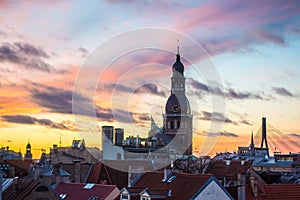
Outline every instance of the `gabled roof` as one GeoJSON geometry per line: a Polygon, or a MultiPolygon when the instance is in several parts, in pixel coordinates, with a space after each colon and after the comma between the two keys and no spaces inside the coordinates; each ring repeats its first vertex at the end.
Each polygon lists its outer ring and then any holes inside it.
{"type": "MultiPolygon", "coordinates": [[[[4,192],[13,182],[13,178],[5,178],[3,179],[2,180],[2,190],[0,191],[4,192]]],[[[0,172],[1,174],[1,170],[0,172]]]]}
{"type": "Polygon", "coordinates": [[[298,184],[267,184],[265,185],[258,185],[258,196],[254,198],[254,194],[252,189],[250,185],[246,185],[246,199],[253,200],[281,200],[290,199],[288,200],[295,199],[300,199],[300,185],[298,184]]]}
{"type": "Polygon", "coordinates": [[[33,191],[39,186],[47,187],[49,191],[52,191],[54,195],[56,195],[55,191],[41,179],[26,178],[22,178],[22,179],[13,180],[16,181],[12,183],[3,193],[3,199],[23,200],[24,199],[33,191]]]}
{"type": "Polygon", "coordinates": [[[244,165],[242,165],[240,160],[231,160],[231,161],[230,165],[226,165],[226,161],[224,160],[212,160],[209,165],[206,171],[206,173],[213,174],[216,178],[220,178],[227,177],[229,176],[233,178],[233,180],[237,180],[237,177],[238,173],[246,173],[250,167],[252,162],[250,161],[245,161],[244,165]]]}
{"type": "Polygon", "coordinates": [[[55,189],[56,191],[59,195],[64,194],[67,196],[63,199],[66,200],[88,199],[91,197],[98,197],[99,200],[110,199],[114,199],[119,195],[119,191],[117,187],[114,185],[91,184],[75,183],[59,183],[55,189]]]}
{"type": "Polygon", "coordinates": [[[88,175],[86,182],[91,183],[101,183],[102,180],[107,180],[107,184],[110,184],[117,185],[120,190],[128,185],[128,170],[130,166],[143,166],[145,172],[150,171],[154,171],[154,167],[151,161],[133,160],[119,160],[115,161],[111,160],[110,161],[106,160],[107,161],[99,162],[95,163],[91,169],[88,175]]]}
{"type": "Polygon", "coordinates": [[[21,177],[28,175],[28,172],[30,168],[31,163],[32,165],[32,160],[5,160],[1,162],[2,166],[4,164],[9,165],[9,169],[10,167],[14,167],[15,171],[15,175],[21,177]]]}
{"type": "Polygon", "coordinates": [[[164,196],[169,195],[168,199],[190,199],[194,195],[202,188],[212,175],[187,174],[185,173],[175,173],[166,180],[168,181],[163,182],[164,174],[163,172],[147,172],[138,180],[134,186],[126,189],[132,194],[134,199],[143,191],[146,189],[147,193],[151,196],[156,195],[164,196]],[[134,193],[136,196],[134,197],[134,193]]]}
{"type": "Polygon", "coordinates": [[[116,185],[120,189],[127,186],[128,182],[128,172],[125,172],[117,170],[113,168],[109,167],[104,164],[100,162],[98,162],[94,164],[89,174],[86,182],[89,183],[94,183],[98,184],[105,180],[107,181],[107,184],[116,185]]]}

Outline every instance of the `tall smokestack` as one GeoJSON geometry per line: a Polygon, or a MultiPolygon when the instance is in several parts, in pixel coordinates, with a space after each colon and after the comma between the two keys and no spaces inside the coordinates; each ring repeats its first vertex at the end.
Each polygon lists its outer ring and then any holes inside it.
{"type": "Polygon", "coordinates": [[[265,141],[265,148],[269,149],[268,148],[267,138],[266,125],[266,119],[264,116],[262,119],[262,135],[261,148],[263,148],[263,144],[265,141]]]}

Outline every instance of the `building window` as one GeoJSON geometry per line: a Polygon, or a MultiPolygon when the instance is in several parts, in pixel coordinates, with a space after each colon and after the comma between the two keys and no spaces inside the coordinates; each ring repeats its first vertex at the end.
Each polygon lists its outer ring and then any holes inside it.
{"type": "Polygon", "coordinates": [[[121,194],[121,200],[130,200],[129,194],[121,194]]]}
{"type": "Polygon", "coordinates": [[[140,200],[151,200],[151,198],[149,197],[141,196],[140,200]]]}

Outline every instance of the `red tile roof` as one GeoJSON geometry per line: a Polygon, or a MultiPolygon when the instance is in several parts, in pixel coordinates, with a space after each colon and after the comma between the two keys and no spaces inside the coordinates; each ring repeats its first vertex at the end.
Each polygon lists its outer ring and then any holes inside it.
{"type": "Polygon", "coordinates": [[[89,174],[86,182],[89,183],[95,183],[100,184],[102,180],[107,180],[107,184],[111,184],[116,185],[120,190],[128,185],[128,170],[130,166],[143,166],[145,172],[148,171],[154,171],[151,161],[136,160],[132,161],[133,160],[120,160],[115,161],[109,160],[111,161],[105,160],[107,161],[99,162],[95,163],[92,168],[89,174]]]}
{"type": "Polygon", "coordinates": [[[237,177],[238,173],[246,173],[250,167],[252,162],[250,161],[245,161],[244,165],[241,165],[241,161],[239,160],[232,160],[230,164],[231,165],[226,165],[226,164],[225,160],[212,160],[209,165],[206,171],[206,173],[213,174],[217,179],[225,177],[233,177],[233,180],[237,181],[237,177]]]}
{"type": "Polygon", "coordinates": [[[5,163],[11,166],[12,167],[14,167],[15,171],[15,175],[20,177],[24,177],[24,176],[28,175],[29,170],[30,168],[30,164],[34,163],[33,162],[32,160],[5,160],[1,163],[5,163]]]}
{"type": "Polygon", "coordinates": [[[190,199],[208,180],[212,175],[187,174],[185,173],[175,173],[171,175],[176,176],[174,180],[171,181],[161,182],[164,177],[164,172],[147,172],[135,183],[133,188],[128,188],[129,191],[136,190],[135,193],[140,192],[146,189],[149,193],[153,192],[153,194],[160,193],[158,194],[164,195],[168,194],[170,189],[171,196],[167,199],[173,200],[171,199],[190,199]]]}
{"type": "Polygon", "coordinates": [[[32,165],[33,161],[31,160],[7,160],[4,162],[8,162],[7,163],[15,166],[25,170],[29,170],[30,166],[31,163],[32,165]]]}
{"type": "Polygon", "coordinates": [[[267,184],[265,185],[259,185],[258,188],[258,196],[254,198],[254,194],[252,189],[250,185],[246,185],[246,199],[249,200],[283,200],[287,199],[292,200],[300,199],[300,185],[298,184],[267,184]]]}
{"type": "Polygon", "coordinates": [[[100,175],[100,171],[101,173],[102,167],[103,167],[101,162],[98,162],[94,164],[91,169],[88,175],[87,181],[85,182],[90,183],[99,183],[100,175]]]}
{"type": "Polygon", "coordinates": [[[99,197],[99,200],[104,200],[108,198],[113,199],[114,199],[119,195],[119,191],[117,187],[114,185],[107,185],[97,184],[93,185],[90,189],[83,188],[87,185],[86,184],[78,183],[59,183],[55,189],[58,194],[67,194],[66,198],[63,199],[66,200],[74,200],[85,199],[87,200],[91,197],[99,197]],[[114,194],[111,196],[109,195],[114,194]]]}
{"type": "Polygon", "coordinates": [[[117,185],[118,188],[121,189],[127,186],[128,182],[128,172],[123,172],[107,166],[105,165],[100,162],[94,164],[89,174],[86,182],[89,183],[103,184],[103,181],[106,181],[107,184],[113,185],[117,185]]]}

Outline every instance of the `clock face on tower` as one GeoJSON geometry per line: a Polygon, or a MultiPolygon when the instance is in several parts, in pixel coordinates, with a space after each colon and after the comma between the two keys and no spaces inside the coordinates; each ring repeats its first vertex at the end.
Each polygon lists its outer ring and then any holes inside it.
{"type": "Polygon", "coordinates": [[[176,105],[175,104],[172,108],[172,111],[175,112],[180,112],[180,106],[176,105]]]}

